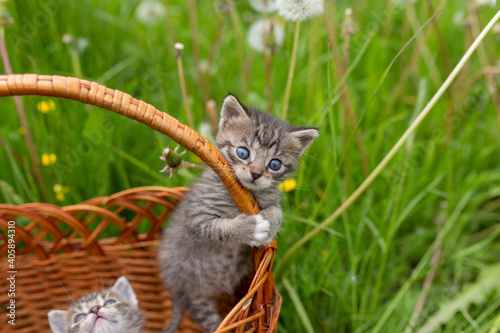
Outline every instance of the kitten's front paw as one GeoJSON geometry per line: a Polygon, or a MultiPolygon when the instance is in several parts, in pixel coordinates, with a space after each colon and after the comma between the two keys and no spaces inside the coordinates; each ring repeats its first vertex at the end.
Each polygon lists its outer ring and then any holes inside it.
{"type": "Polygon", "coordinates": [[[264,219],[260,214],[256,214],[258,215],[254,215],[254,216],[256,223],[256,228],[253,237],[254,238],[250,243],[250,245],[255,246],[260,246],[267,245],[272,240],[272,236],[270,234],[270,225],[269,221],[264,219]]]}

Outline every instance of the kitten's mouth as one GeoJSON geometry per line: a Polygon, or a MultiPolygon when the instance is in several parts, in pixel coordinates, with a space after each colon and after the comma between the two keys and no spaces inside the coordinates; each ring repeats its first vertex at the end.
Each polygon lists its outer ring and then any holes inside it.
{"type": "Polygon", "coordinates": [[[267,184],[259,179],[250,179],[248,180],[242,181],[243,185],[247,188],[251,190],[263,190],[269,187],[270,186],[266,186],[267,184]]]}

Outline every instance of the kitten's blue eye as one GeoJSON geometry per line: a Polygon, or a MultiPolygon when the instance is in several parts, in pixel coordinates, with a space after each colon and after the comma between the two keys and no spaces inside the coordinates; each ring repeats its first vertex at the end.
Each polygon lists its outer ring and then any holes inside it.
{"type": "Polygon", "coordinates": [[[282,165],[281,161],[277,159],[274,159],[270,161],[269,166],[272,170],[277,171],[280,169],[282,165]]]}
{"type": "Polygon", "coordinates": [[[116,301],[111,299],[107,301],[106,301],[104,305],[105,306],[111,305],[116,303],[116,301]]]}
{"type": "Polygon", "coordinates": [[[81,321],[85,316],[85,314],[79,314],[75,316],[74,322],[75,324],[81,321]]]}
{"type": "Polygon", "coordinates": [[[248,159],[249,155],[249,152],[247,148],[243,147],[238,147],[236,150],[237,156],[242,159],[244,160],[248,159]]]}

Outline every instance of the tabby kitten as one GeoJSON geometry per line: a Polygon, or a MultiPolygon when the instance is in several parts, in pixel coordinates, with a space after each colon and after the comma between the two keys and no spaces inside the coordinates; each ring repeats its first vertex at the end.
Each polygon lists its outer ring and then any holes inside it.
{"type": "Polygon", "coordinates": [[[181,322],[183,312],[187,309],[208,333],[215,331],[221,322],[213,297],[217,295],[233,293],[235,288],[248,273],[251,267],[251,247],[267,245],[280,229],[282,222],[281,195],[278,185],[296,168],[299,159],[311,142],[318,134],[318,128],[292,127],[267,113],[246,108],[234,96],[230,95],[225,98],[222,108],[216,144],[219,151],[228,160],[241,184],[252,192],[261,210],[259,214],[251,216],[241,213],[231,198],[227,190],[213,170],[207,169],[193,185],[174,213],[169,226],[164,233],[159,253],[161,272],[165,285],[172,295],[174,304],[173,312],[169,325],[161,332],[173,333],[181,322]]]}
{"type": "Polygon", "coordinates": [[[139,307],[136,295],[126,277],[122,275],[115,283],[112,288],[98,292],[94,292],[83,297],[75,302],[66,310],[52,310],[48,312],[49,323],[53,333],[58,333],[136,333],[141,332],[144,318],[139,307]]]}

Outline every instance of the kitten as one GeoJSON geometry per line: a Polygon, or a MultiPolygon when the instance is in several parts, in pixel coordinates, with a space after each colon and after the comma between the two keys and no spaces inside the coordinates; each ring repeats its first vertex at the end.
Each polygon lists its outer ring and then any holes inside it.
{"type": "Polygon", "coordinates": [[[49,323],[53,333],[109,333],[113,332],[120,333],[136,333],[141,332],[144,318],[139,308],[136,295],[126,277],[122,275],[115,283],[112,288],[98,292],[94,292],[83,297],[78,300],[66,310],[52,310],[48,312],[49,323]]]}
{"type": "Polygon", "coordinates": [[[174,306],[169,325],[161,332],[173,333],[181,322],[183,312],[187,309],[208,333],[215,331],[221,322],[213,297],[222,294],[232,294],[235,288],[248,273],[251,267],[251,247],[267,245],[280,229],[282,223],[281,194],[278,186],[296,167],[299,159],[311,142],[318,134],[318,128],[292,127],[267,113],[246,108],[234,96],[229,95],[223,103],[216,142],[217,148],[230,164],[241,184],[252,192],[261,210],[259,214],[251,216],[241,213],[231,198],[227,190],[213,170],[207,169],[193,185],[174,213],[169,226],[164,233],[159,253],[161,272],[165,285],[172,295],[174,306]]]}

